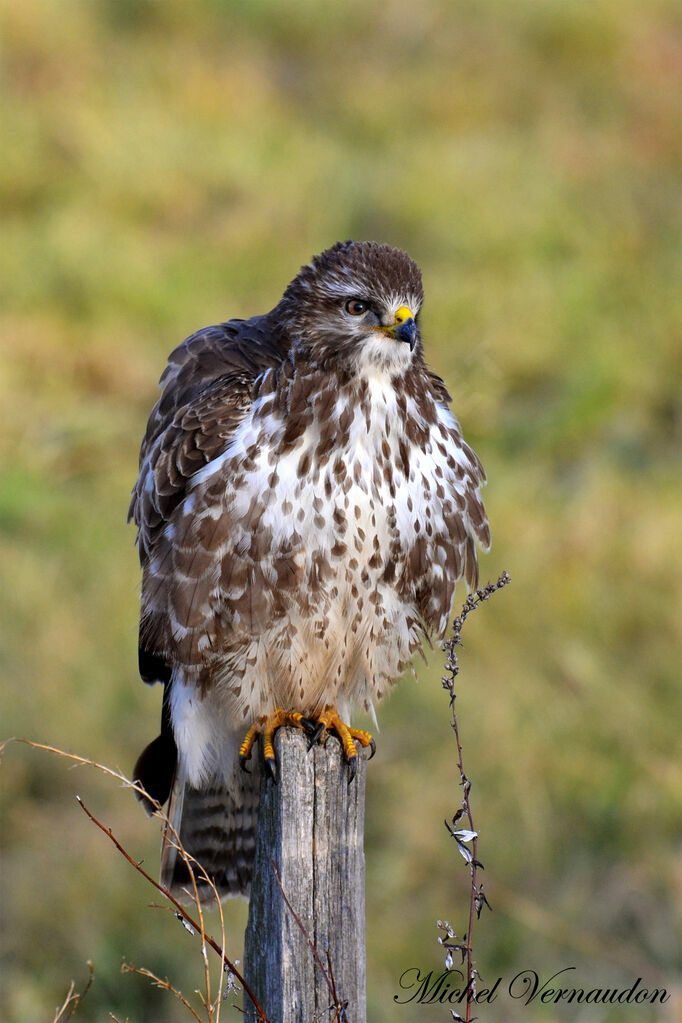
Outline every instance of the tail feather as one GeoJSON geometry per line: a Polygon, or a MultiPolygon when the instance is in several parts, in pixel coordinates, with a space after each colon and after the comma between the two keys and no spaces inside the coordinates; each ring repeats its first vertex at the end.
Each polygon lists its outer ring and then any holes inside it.
{"type": "MultiPolygon", "coordinates": [[[[182,848],[198,862],[215,884],[221,899],[249,893],[255,853],[259,796],[259,776],[238,771],[229,788],[222,782],[215,781],[200,789],[192,787],[186,780],[182,767],[178,765],[168,810],[169,825],[164,830],[161,858],[161,882],[180,901],[190,901],[195,897],[187,864],[178,850],[173,831],[178,834],[182,848]]],[[[197,867],[193,866],[200,898],[209,903],[213,895],[197,867]]]]}
{"type": "Polygon", "coordinates": [[[162,733],[142,751],[133,769],[133,780],[144,789],[151,799],[147,799],[143,793],[137,790],[134,791],[135,798],[141,802],[149,817],[156,811],[156,803],[162,806],[169,798],[176,773],[177,751],[171,735],[170,739],[162,733]]]}
{"type": "MultiPolygon", "coordinates": [[[[167,680],[164,684],[160,735],[145,748],[138,758],[133,770],[133,780],[143,787],[152,800],[147,799],[142,792],[135,790],[135,796],[143,805],[150,817],[156,809],[156,803],[162,805],[168,800],[176,773],[177,761],[177,749],[173,732],[170,713],[170,685],[167,680]]],[[[140,663],[142,671],[144,651],[140,648],[140,663]]]]}

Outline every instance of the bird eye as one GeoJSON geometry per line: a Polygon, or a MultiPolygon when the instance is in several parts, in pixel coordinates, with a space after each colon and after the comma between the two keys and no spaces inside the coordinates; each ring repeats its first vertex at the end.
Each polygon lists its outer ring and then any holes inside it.
{"type": "Polygon", "coordinates": [[[368,303],[357,299],[352,299],[346,302],[345,308],[348,313],[353,316],[360,316],[366,312],[368,308],[368,303]]]}

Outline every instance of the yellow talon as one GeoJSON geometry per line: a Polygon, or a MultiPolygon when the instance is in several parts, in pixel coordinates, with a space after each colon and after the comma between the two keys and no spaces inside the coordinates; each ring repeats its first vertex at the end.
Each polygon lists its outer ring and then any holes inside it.
{"type": "Polygon", "coordinates": [[[263,753],[266,766],[273,779],[277,780],[277,769],[274,745],[274,736],[277,729],[286,725],[300,728],[306,731],[309,737],[309,749],[317,740],[325,741],[328,733],[334,732],[341,742],[345,758],[349,768],[349,782],[355,777],[357,766],[357,753],[355,742],[359,742],[362,747],[371,749],[370,760],[376,750],[375,740],[368,732],[351,727],[341,720],[335,707],[327,705],[321,715],[314,720],[304,718],[300,712],[288,711],[278,708],[270,715],[261,715],[249,728],[239,748],[239,761],[242,769],[247,770],[246,763],[251,757],[254,745],[258,736],[263,735],[263,753]]]}
{"type": "Polygon", "coordinates": [[[261,715],[248,730],[239,748],[239,759],[241,767],[246,771],[246,762],[250,759],[254,744],[258,735],[263,734],[264,760],[271,775],[276,781],[276,760],[274,748],[274,734],[277,729],[288,725],[303,728],[302,722],[303,716],[300,712],[286,711],[278,707],[271,715],[261,715]]]}
{"type": "Polygon", "coordinates": [[[349,768],[349,783],[355,777],[357,766],[357,751],[355,747],[355,741],[359,742],[363,748],[371,747],[370,759],[375,755],[376,745],[371,733],[351,727],[341,720],[335,707],[327,705],[321,715],[317,718],[315,723],[310,722],[311,732],[310,744],[312,745],[316,740],[325,741],[325,733],[333,731],[338,737],[341,742],[345,758],[349,768]]]}
{"type": "Polygon", "coordinates": [[[248,730],[239,748],[239,758],[241,763],[244,767],[244,762],[250,758],[253,746],[260,729],[257,721],[248,730]]]}

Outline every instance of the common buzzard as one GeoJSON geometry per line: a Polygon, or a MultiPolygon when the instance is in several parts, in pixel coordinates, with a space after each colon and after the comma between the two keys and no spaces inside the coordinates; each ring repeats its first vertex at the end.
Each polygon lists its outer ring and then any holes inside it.
{"type": "MultiPolygon", "coordinates": [[[[425,635],[442,636],[447,626],[458,579],[477,586],[477,543],[487,549],[490,531],[478,490],[486,479],[480,461],[463,439],[444,382],[425,365],[419,323],[423,294],[420,269],[405,253],[385,245],[348,241],[334,245],[301,269],[271,313],[201,329],[176,348],[160,381],[161,395],[151,414],[141,450],[139,475],[131,502],[143,572],[139,652],[141,678],[164,685],[161,735],[140,755],[133,775],[160,804],[170,796],[169,815],[185,846],[214,878],[222,896],[246,893],[250,885],[258,807],[258,759],[250,751],[257,732],[264,732],[265,759],[275,774],[272,731],[282,723],[305,725],[316,737],[328,728],[340,736],[352,774],[358,743],[369,746],[372,737],[347,725],[353,704],[370,711],[411,662],[425,635]],[[255,771],[242,770],[249,758],[255,771]]],[[[178,894],[187,883],[186,866],[166,838],[162,855],[162,881],[178,894]]]]}

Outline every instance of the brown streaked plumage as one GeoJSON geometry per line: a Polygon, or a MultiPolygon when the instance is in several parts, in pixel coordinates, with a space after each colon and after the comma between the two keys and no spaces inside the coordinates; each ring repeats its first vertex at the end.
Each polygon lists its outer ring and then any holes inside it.
{"type": "MultiPolygon", "coordinates": [[[[333,704],[347,720],[355,703],[370,711],[420,650],[423,635],[442,635],[447,625],[458,579],[477,584],[476,544],[489,546],[489,529],[478,491],[485,479],[479,459],[463,440],[444,383],[425,365],[417,318],[423,299],[420,269],[404,252],[374,243],[341,242],[301,269],[274,310],[266,315],[206,328],[189,338],[171,354],[144,440],[129,515],[136,522],[143,575],[140,629],[140,670],[145,681],[165,684],[161,736],[141,755],[134,774],[161,803],[171,794],[170,816],[188,850],[209,869],[224,896],[248,892],[257,816],[258,777],[238,770],[239,741],[257,718],[283,708],[315,719],[333,704]]],[[[177,892],[186,880],[168,842],[162,852],[162,879],[177,892]]]]}

